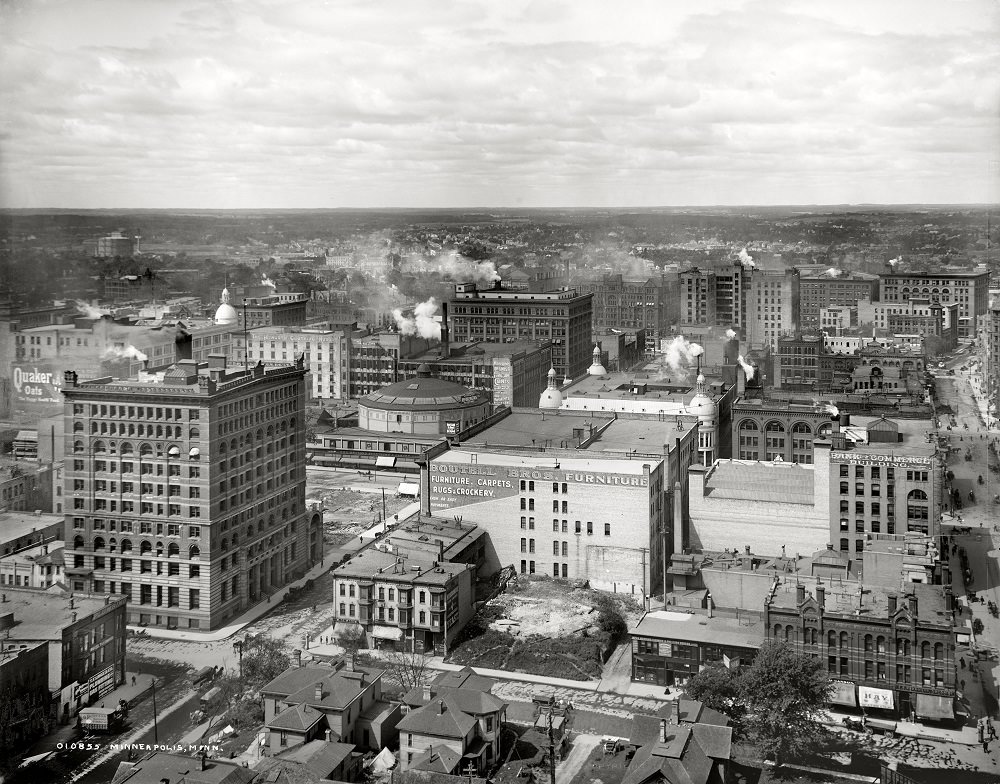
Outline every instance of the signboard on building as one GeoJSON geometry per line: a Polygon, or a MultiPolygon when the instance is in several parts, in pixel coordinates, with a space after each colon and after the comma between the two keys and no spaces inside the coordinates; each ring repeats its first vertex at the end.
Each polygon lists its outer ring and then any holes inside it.
{"type": "Polygon", "coordinates": [[[881,689],[870,687],[858,686],[858,702],[861,707],[869,707],[890,710],[894,709],[894,698],[893,691],[885,689],[881,689]]]}
{"type": "Polygon", "coordinates": [[[931,457],[912,457],[896,455],[885,455],[858,453],[846,451],[830,451],[830,463],[845,463],[869,466],[907,466],[929,468],[933,467],[931,457]]]}
{"type": "Polygon", "coordinates": [[[51,366],[43,363],[12,363],[12,379],[15,401],[19,403],[40,404],[62,403],[63,399],[60,391],[62,383],[61,373],[51,366]]]}
{"type": "Polygon", "coordinates": [[[648,488],[648,477],[644,475],[626,475],[609,473],[579,472],[571,470],[538,470],[521,467],[494,465],[483,463],[466,464],[443,462],[432,462],[429,471],[432,509],[441,509],[518,495],[521,480],[548,482],[572,485],[588,485],[648,488]]]}

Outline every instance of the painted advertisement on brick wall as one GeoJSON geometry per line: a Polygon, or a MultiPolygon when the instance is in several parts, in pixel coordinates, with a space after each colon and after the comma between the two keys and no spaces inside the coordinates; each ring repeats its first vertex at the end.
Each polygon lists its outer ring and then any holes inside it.
{"type": "Polygon", "coordinates": [[[12,383],[15,402],[21,404],[34,404],[39,405],[60,404],[64,401],[60,391],[62,383],[62,373],[46,363],[12,363],[12,383]]]}

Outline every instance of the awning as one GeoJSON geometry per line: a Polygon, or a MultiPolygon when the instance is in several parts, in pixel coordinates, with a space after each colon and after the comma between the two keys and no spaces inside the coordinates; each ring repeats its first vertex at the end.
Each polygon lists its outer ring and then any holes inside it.
{"type": "Polygon", "coordinates": [[[419,485],[416,483],[401,482],[397,489],[397,494],[401,496],[410,496],[415,497],[419,495],[419,485]]]}
{"type": "Polygon", "coordinates": [[[917,693],[915,703],[915,711],[918,717],[933,719],[940,719],[949,720],[954,718],[953,703],[953,698],[944,696],[932,695],[917,693]]]}
{"type": "Polygon", "coordinates": [[[397,641],[403,639],[403,633],[402,629],[395,627],[382,626],[374,625],[371,631],[372,636],[377,638],[397,641]]]}
{"type": "Polygon", "coordinates": [[[834,704],[855,707],[857,706],[857,700],[855,692],[855,684],[851,682],[837,681],[835,680],[831,682],[833,686],[833,690],[829,699],[830,704],[834,704]]]}
{"type": "Polygon", "coordinates": [[[339,456],[331,455],[314,455],[312,459],[313,463],[324,465],[330,465],[339,463],[341,458],[339,456]]]}
{"type": "Polygon", "coordinates": [[[381,468],[392,468],[395,464],[396,458],[391,456],[378,456],[375,463],[376,467],[381,468]]]}
{"type": "Polygon", "coordinates": [[[859,703],[861,707],[872,707],[890,710],[894,709],[894,695],[891,690],[860,686],[858,690],[859,703]]]}

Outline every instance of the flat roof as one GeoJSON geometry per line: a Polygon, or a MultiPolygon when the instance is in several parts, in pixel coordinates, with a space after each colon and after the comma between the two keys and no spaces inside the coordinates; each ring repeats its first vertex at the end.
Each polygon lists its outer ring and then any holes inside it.
{"type": "Polygon", "coordinates": [[[781,462],[737,460],[717,460],[708,471],[705,480],[705,495],[712,498],[733,499],[808,505],[814,506],[814,485],[815,471],[813,467],[789,462],[781,462]]]}
{"type": "Polygon", "coordinates": [[[746,648],[760,648],[765,637],[763,622],[756,619],[749,625],[736,619],[717,616],[713,617],[680,611],[667,610],[646,613],[637,625],[629,631],[631,636],[641,636],[746,648]]]}
{"type": "MultiPolygon", "coordinates": [[[[447,436],[443,434],[412,434],[396,432],[391,433],[368,430],[356,427],[336,427],[332,425],[316,427],[316,432],[329,436],[363,439],[373,441],[397,441],[431,445],[446,440],[447,436]]],[[[306,451],[322,452],[323,450],[310,448],[306,451]]],[[[356,415],[357,411],[351,411],[351,416],[356,415]]],[[[340,418],[348,415],[339,413],[340,418]]],[[[400,455],[393,455],[397,457],[403,457],[400,455]]]]}
{"type": "Polygon", "coordinates": [[[446,357],[442,356],[443,346],[439,345],[399,359],[399,363],[422,362],[442,365],[467,363],[479,359],[491,359],[497,356],[515,355],[520,353],[529,354],[549,350],[553,344],[549,341],[518,341],[510,343],[493,343],[481,341],[467,342],[453,342],[449,342],[450,355],[446,357]]]}
{"type": "MultiPolygon", "coordinates": [[[[80,620],[105,608],[105,597],[77,593],[72,594],[62,591],[12,588],[4,586],[7,602],[0,606],[4,613],[14,612],[15,625],[9,629],[10,639],[27,640],[50,640],[62,638],[62,630],[73,623],[73,613],[80,620]],[[71,600],[74,606],[70,607],[71,600]]],[[[111,605],[120,604],[124,607],[125,597],[109,594],[111,605]]]]}
{"type": "Polygon", "coordinates": [[[334,578],[357,579],[377,579],[390,580],[394,575],[404,582],[418,581],[422,584],[446,585],[452,577],[470,568],[466,563],[438,562],[419,550],[412,556],[409,552],[404,556],[397,555],[391,534],[379,544],[383,546],[390,546],[394,549],[388,552],[381,550],[378,545],[364,550],[333,570],[334,578]],[[398,563],[402,556],[402,564],[398,563]]]}
{"type": "MultiPolygon", "coordinates": [[[[933,620],[952,626],[951,613],[946,610],[945,591],[943,586],[919,583],[907,583],[904,590],[893,590],[883,587],[866,585],[862,582],[852,581],[826,580],[819,583],[825,590],[824,610],[825,614],[857,615],[877,618],[888,618],[888,596],[897,595],[897,607],[905,607],[908,601],[907,595],[917,596],[917,616],[922,619],[933,620]]],[[[783,579],[774,589],[771,606],[778,608],[797,608],[797,585],[804,585],[807,595],[815,597],[817,582],[813,576],[799,581],[792,579],[783,579]]]]}
{"type": "Polygon", "coordinates": [[[490,452],[487,460],[480,451],[465,451],[460,448],[446,452],[432,460],[432,464],[448,464],[471,465],[485,464],[512,467],[520,467],[531,470],[554,470],[557,462],[562,470],[601,473],[614,473],[643,476],[643,464],[650,465],[651,469],[655,467],[648,458],[627,459],[604,457],[581,452],[581,457],[549,456],[542,455],[538,457],[508,454],[501,452],[490,452]]]}
{"type": "MultiPolygon", "coordinates": [[[[11,541],[53,525],[63,525],[65,521],[64,515],[47,514],[43,513],[36,516],[32,511],[11,511],[0,513],[0,542],[11,541]]],[[[57,533],[57,538],[61,538],[62,534],[61,530],[57,533]]]]}
{"type": "Polygon", "coordinates": [[[851,415],[851,424],[841,429],[848,433],[848,439],[854,441],[847,451],[869,454],[897,454],[907,456],[919,456],[930,457],[936,452],[936,438],[930,441],[927,440],[927,434],[936,432],[930,419],[912,419],[881,417],[857,416],[851,415]],[[893,442],[881,442],[867,443],[867,430],[870,425],[881,422],[884,418],[896,425],[901,439],[893,442]]]}

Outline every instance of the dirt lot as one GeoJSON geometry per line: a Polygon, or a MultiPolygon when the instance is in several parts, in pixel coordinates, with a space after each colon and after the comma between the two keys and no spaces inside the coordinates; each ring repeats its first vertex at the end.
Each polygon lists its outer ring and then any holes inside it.
{"type": "Polygon", "coordinates": [[[449,659],[457,663],[571,679],[588,680],[600,677],[605,659],[613,646],[612,638],[599,624],[599,604],[607,599],[628,626],[639,618],[640,609],[630,597],[603,593],[547,577],[520,575],[508,585],[506,592],[491,600],[468,626],[459,645],[452,652],[449,659]]]}
{"type": "MultiPolygon", "coordinates": [[[[382,512],[382,497],[380,493],[358,491],[348,488],[328,488],[320,486],[307,486],[306,504],[321,503],[325,506],[324,519],[324,538],[327,544],[337,546],[353,539],[365,530],[381,520],[382,512]]],[[[389,518],[411,503],[412,499],[399,498],[394,494],[387,492],[385,496],[385,514],[389,518]]]]}

